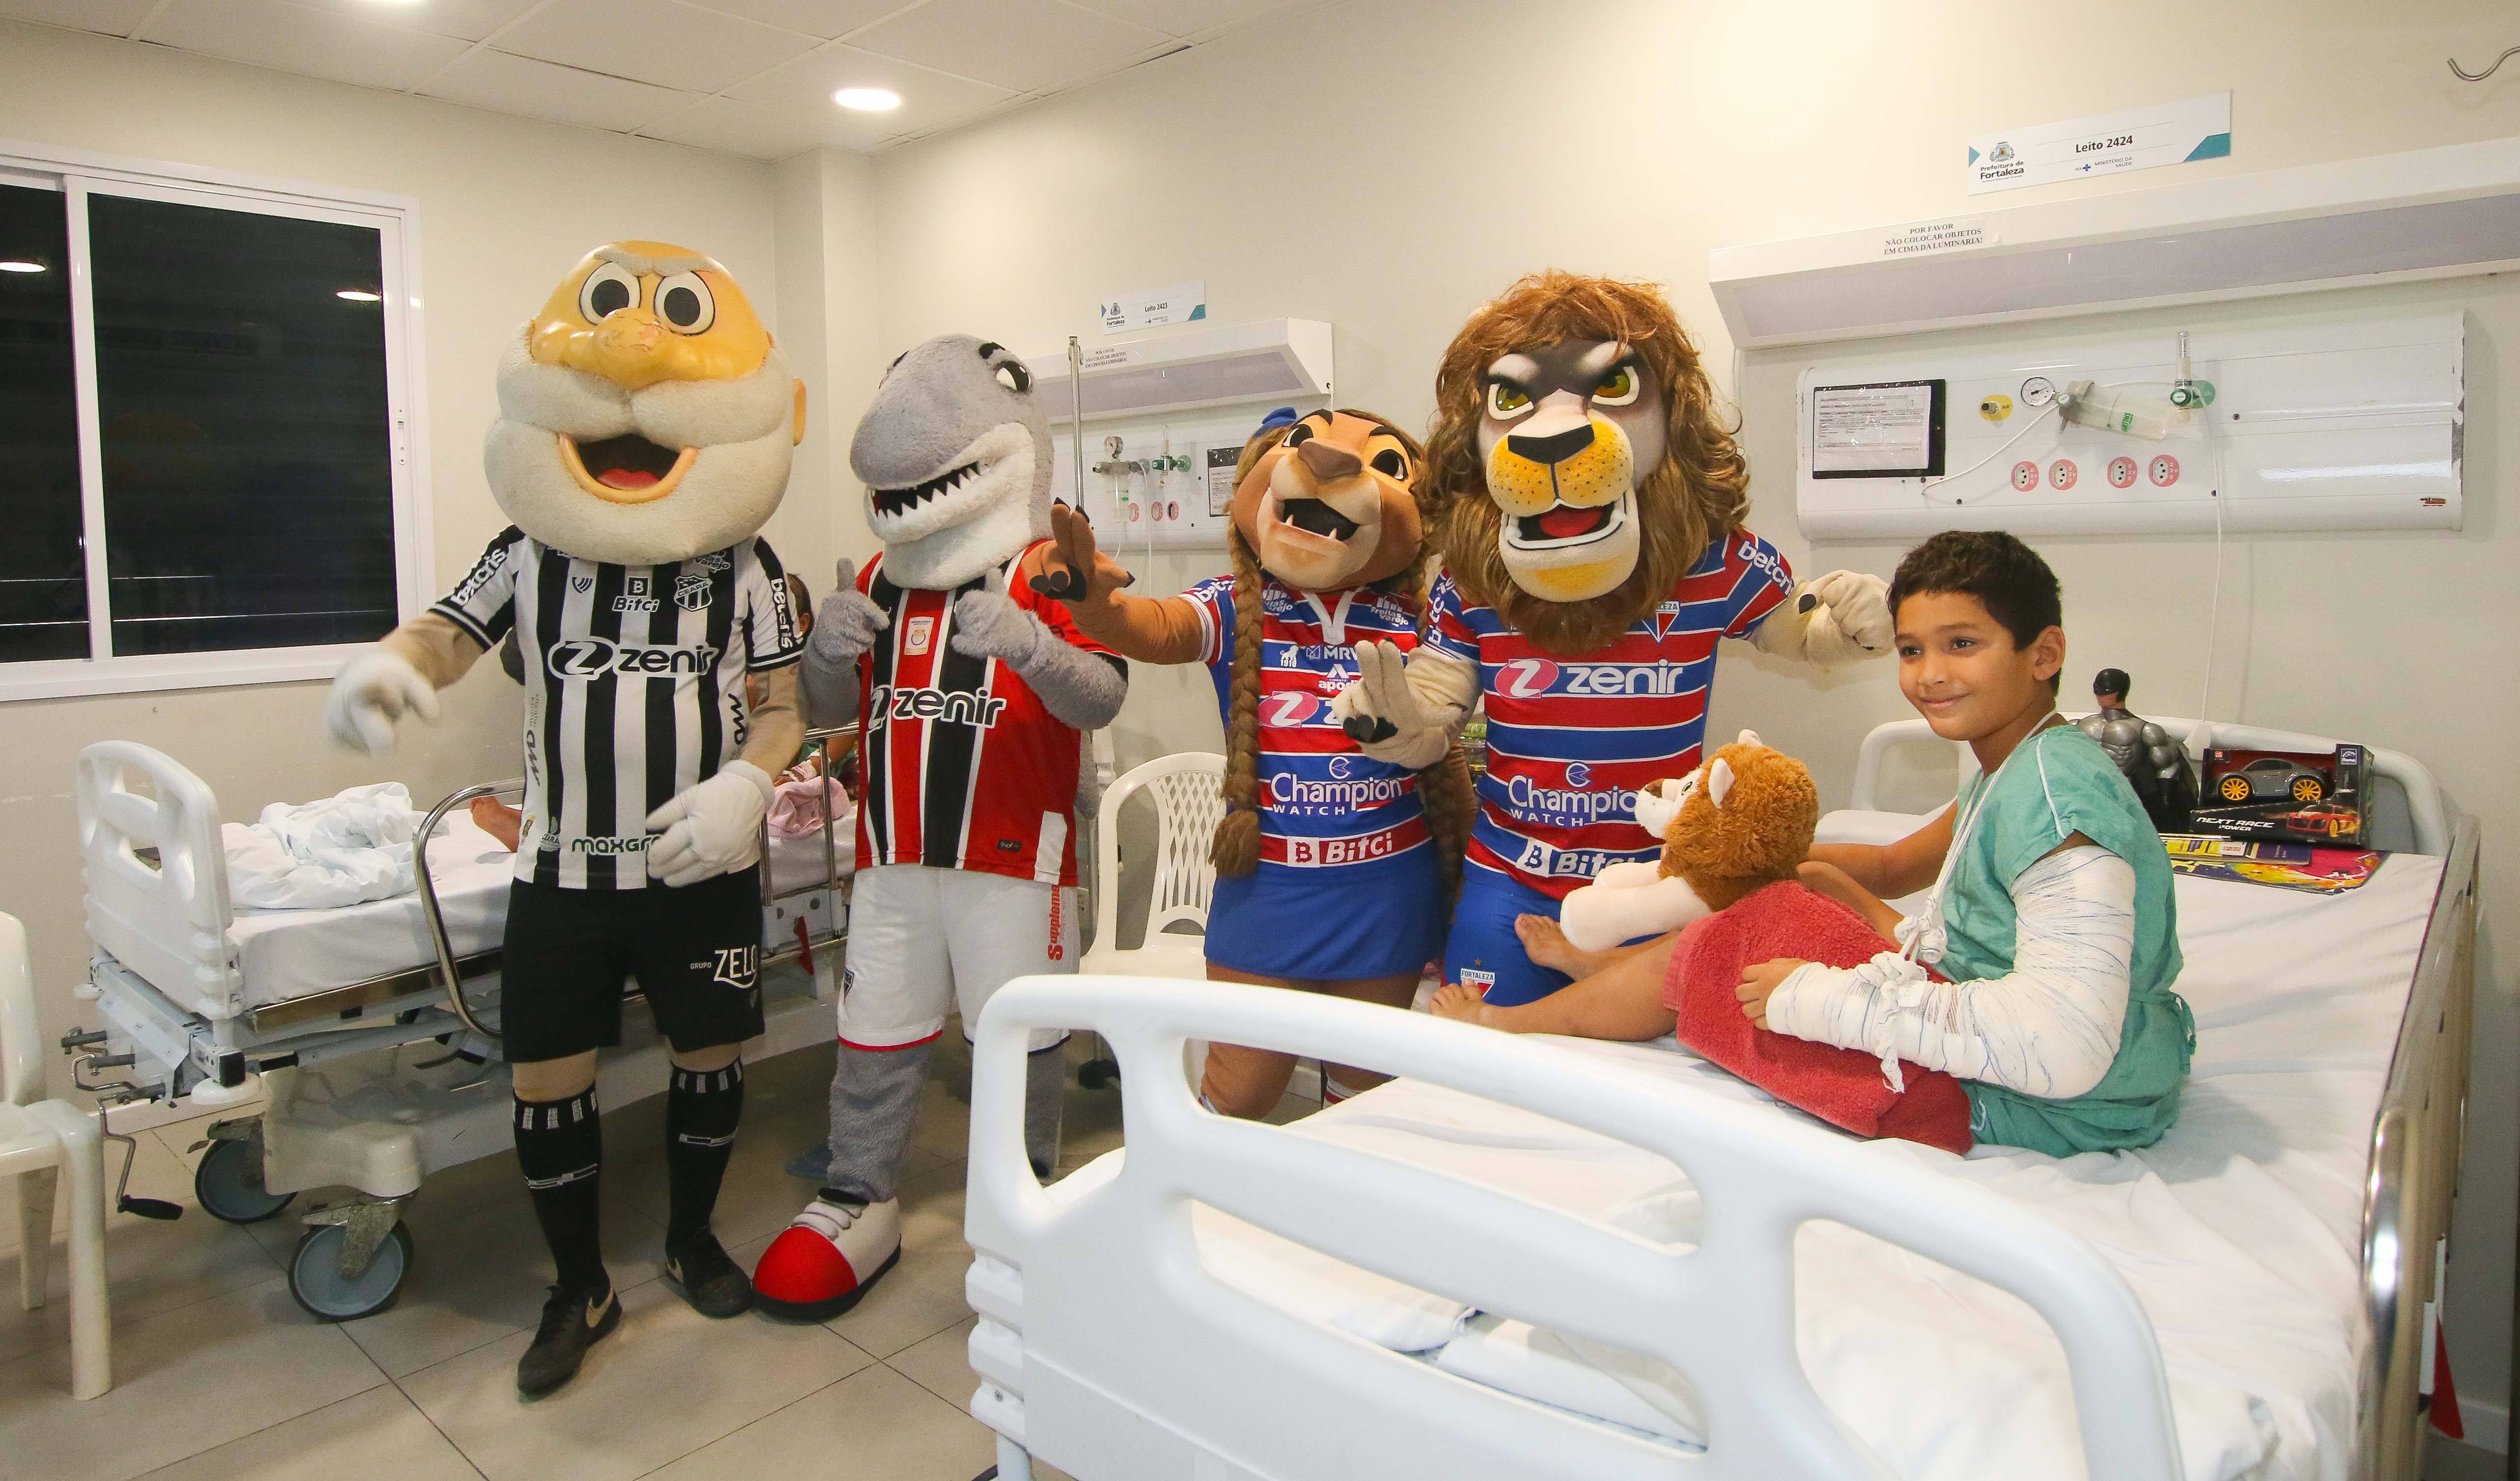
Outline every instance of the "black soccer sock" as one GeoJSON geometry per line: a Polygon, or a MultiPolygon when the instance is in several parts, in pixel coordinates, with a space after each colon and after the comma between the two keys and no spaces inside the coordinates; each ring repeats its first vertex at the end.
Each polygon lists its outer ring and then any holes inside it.
{"type": "Polygon", "coordinates": [[[695,1071],[676,1066],[672,1069],[665,1121],[670,1196],[667,1248],[676,1249],[707,1228],[731,1153],[743,1103],[743,1074],[740,1059],[718,1070],[695,1071]]]}
{"type": "Polygon", "coordinates": [[[602,1139],[595,1088],[591,1088],[563,1100],[533,1102],[518,1098],[515,1136],[519,1165],[556,1266],[559,1284],[569,1289],[602,1290],[609,1287],[602,1255],[599,1226],[599,1196],[602,1139]]]}

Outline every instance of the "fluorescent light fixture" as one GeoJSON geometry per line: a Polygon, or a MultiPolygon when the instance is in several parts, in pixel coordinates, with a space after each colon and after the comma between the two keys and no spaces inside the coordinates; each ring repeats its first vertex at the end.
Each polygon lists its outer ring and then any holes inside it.
{"type": "Polygon", "coordinates": [[[1750,348],[1870,338],[1956,326],[2250,298],[2366,284],[2482,274],[2520,265],[2520,138],[2494,140],[1958,215],[1949,221],[1915,224],[1976,232],[1983,245],[1920,254],[1907,249],[1915,227],[1898,225],[1713,251],[1709,283],[1737,347],[1750,348]]]}
{"type": "MultiPolygon", "coordinates": [[[[1082,408],[1085,420],[1264,400],[1303,399],[1328,396],[1331,391],[1332,338],[1330,325],[1320,321],[1281,319],[1227,326],[1195,326],[1181,332],[1093,347],[1081,386],[1082,408]]],[[[1064,347],[1024,357],[1034,374],[1034,397],[1055,424],[1071,420],[1071,396],[1064,347]]]]}
{"type": "Polygon", "coordinates": [[[897,109],[901,102],[899,95],[886,89],[868,87],[846,87],[833,92],[833,101],[839,106],[856,111],[882,112],[897,109]]]}
{"type": "Polygon", "coordinates": [[[48,270],[46,264],[37,261],[21,259],[0,260],[0,272],[20,273],[23,274],[40,273],[48,270]]]}
{"type": "Polygon", "coordinates": [[[341,300],[358,302],[374,302],[381,301],[382,295],[370,291],[350,289],[337,291],[336,297],[341,300]]]}

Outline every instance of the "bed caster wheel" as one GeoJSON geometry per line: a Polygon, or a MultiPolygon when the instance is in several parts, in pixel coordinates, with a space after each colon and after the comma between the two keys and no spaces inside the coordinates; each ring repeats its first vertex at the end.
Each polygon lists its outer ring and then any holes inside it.
{"type": "Polygon", "coordinates": [[[292,1294],[303,1309],[323,1320],[338,1322],[361,1319],[383,1311],[393,1304],[413,1262],[414,1242],[407,1228],[397,1222],[375,1249],[363,1270],[354,1275],[343,1273],[341,1257],[355,1226],[338,1223],[312,1228],[301,1238],[290,1263],[289,1281],[292,1294]]]}
{"type": "Polygon", "coordinates": [[[1114,1059],[1102,1058],[1089,1060],[1081,1064],[1076,1071],[1076,1080],[1081,1087],[1091,1089],[1101,1089],[1116,1084],[1120,1078],[1118,1065],[1114,1059]]]}
{"type": "Polygon", "coordinates": [[[213,1140],[196,1169],[195,1191],[200,1206],[213,1218],[240,1225],[263,1222],[277,1215],[294,1199],[294,1193],[271,1193],[264,1185],[263,1150],[259,1137],[213,1140]]]}

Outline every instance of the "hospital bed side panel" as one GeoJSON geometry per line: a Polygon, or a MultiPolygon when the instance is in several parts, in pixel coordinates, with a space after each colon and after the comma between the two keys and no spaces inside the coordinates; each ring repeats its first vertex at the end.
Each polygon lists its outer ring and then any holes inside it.
{"type": "Polygon", "coordinates": [[[187,1011],[224,1020],[243,1011],[242,991],[229,957],[226,937],[198,930],[182,913],[169,910],[162,891],[136,887],[115,875],[91,868],[87,874],[86,920],[91,941],[187,1011]]]}

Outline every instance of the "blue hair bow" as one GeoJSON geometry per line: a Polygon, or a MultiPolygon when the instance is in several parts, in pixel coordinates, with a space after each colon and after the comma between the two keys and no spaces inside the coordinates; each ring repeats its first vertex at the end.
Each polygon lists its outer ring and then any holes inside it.
{"type": "Polygon", "coordinates": [[[1279,429],[1289,426],[1300,418],[1295,407],[1289,405],[1277,408],[1266,415],[1253,434],[1255,438],[1279,429]]]}

